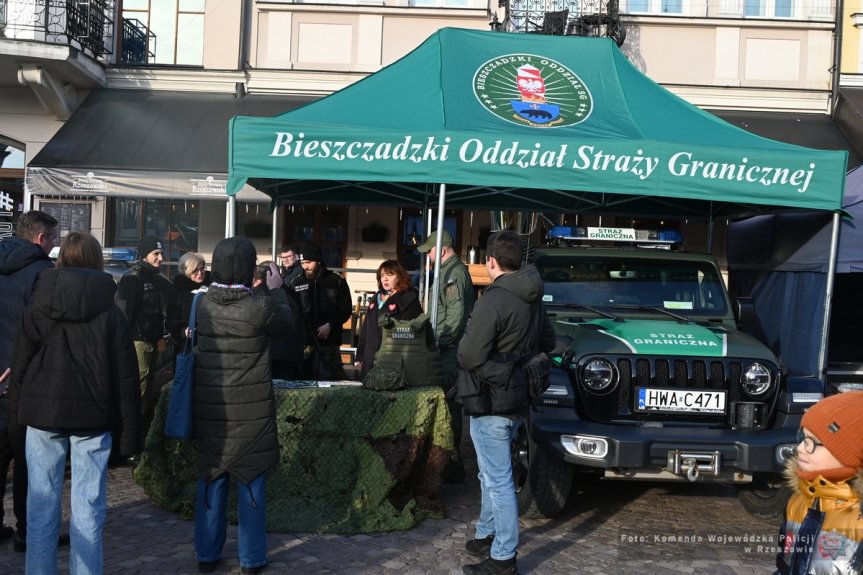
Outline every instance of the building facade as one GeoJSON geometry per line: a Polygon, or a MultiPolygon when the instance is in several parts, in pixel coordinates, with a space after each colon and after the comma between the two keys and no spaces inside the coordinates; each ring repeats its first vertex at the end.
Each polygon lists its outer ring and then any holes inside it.
{"type": "MultiPolygon", "coordinates": [[[[231,3],[200,0],[92,0],[86,3],[25,0],[2,0],[0,19],[0,140],[17,164],[0,164],[0,181],[14,211],[31,207],[46,209],[60,216],[63,230],[88,228],[107,246],[133,246],[140,235],[153,232],[167,241],[170,261],[189,249],[208,255],[229,226],[224,190],[227,167],[227,121],[234,115],[274,116],[351,84],[403,57],[438,28],[459,27],[501,33],[548,33],[611,36],[634,65],[674,93],[747,129],[769,116],[776,125],[808,119],[830,123],[838,98],[837,4],[831,0],[531,0],[353,0],[337,1],[239,0],[231,3]]],[[[398,257],[411,268],[420,261],[413,248],[421,239],[428,216],[415,208],[311,205],[284,206],[272,215],[267,196],[250,188],[241,193],[236,212],[236,231],[253,238],[261,254],[269,254],[276,244],[319,242],[333,268],[374,269],[382,258],[398,257]]],[[[471,246],[479,246],[490,228],[515,215],[450,211],[445,220],[466,260],[471,246]]],[[[839,4],[846,28],[853,28],[856,12],[839,4]]],[[[354,289],[372,289],[370,276],[355,274],[354,289]]],[[[705,237],[697,246],[719,245],[713,237],[705,237]]]]}

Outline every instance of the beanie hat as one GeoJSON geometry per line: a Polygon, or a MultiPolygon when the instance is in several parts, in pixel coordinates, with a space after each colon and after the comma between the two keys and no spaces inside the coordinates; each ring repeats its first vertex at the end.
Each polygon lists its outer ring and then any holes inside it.
{"type": "Polygon", "coordinates": [[[845,476],[852,475],[863,468],[863,391],[850,391],[826,397],[807,410],[803,416],[801,426],[806,428],[826,447],[848,472],[845,476]]]}
{"type": "Polygon", "coordinates": [[[299,257],[300,261],[310,261],[323,262],[323,260],[320,248],[316,245],[312,243],[305,243],[300,247],[299,257]]]}
{"type": "Polygon", "coordinates": [[[151,235],[145,235],[140,240],[137,247],[139,259],[143,259],[152,252],[156,250],[164,249],[162,241],[156,237],[151,235]]]}

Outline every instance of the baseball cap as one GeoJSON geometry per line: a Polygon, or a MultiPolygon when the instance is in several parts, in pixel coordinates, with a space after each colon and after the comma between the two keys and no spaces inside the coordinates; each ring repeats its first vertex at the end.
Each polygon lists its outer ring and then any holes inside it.
{"type": "MultiPolygon", "coordinates": [[[[421,253],[426,253],[436,246],[437,238],[437,229],[430,234],[423,244],[417,247],[417,250],[421,253]]],[[[442,247],[451,247],[453,244],[453,240],[451,234],[447,231],[443,229],[441,236],[442,244],[441,242],[442,247]]]]}

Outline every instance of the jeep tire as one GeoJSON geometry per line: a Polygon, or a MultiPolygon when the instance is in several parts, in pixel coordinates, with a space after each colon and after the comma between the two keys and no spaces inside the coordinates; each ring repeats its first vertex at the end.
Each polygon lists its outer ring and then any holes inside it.
{"type": "Polygon", "coordinates": [[[553,518],[560,514],[568,500],[572,485],[575,467],[562,461],[555,459],[539,448],[528,436],[526,425],[522,425],[513,441],[511,449],[513,468],[513,476],[520,516],[527,518],[553,518]]]}
{"type": "Polygon", "coordinates": [[[757,517],[780,521],[785,511],[787,502],[792,492],[780,475],[756,475],[751,483],[735,485],[739,500],[747,512],[757,517]]]}

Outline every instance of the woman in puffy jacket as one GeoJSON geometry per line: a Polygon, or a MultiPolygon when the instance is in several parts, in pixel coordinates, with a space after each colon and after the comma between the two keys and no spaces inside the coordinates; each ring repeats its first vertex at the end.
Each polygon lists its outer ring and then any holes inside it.
{"type": "Polygon", "coordinates": [[[196,311],[195,386],[194,398],[195,446],[197,452],[198,484],[195,518],[195,546],[201,574],[214,571],[220,564],[226,533],[226,507],[229,476],[237,482],[239,526],[237,546],[242,573],[258,573],[266,567],[265,494],[266,471],[279,462],[279,449],[276,434],[275,404],[269,353],[268,337],[282,337],[301,331],[301,318],[290,311],[280,275],[274,263],[266,281],[269,294],[253,294],[251,287],[257,254],[252,243],[242,236],[221,240],[214,249],[212,267],[213,280],[206,294],[199,298],[196,311]]]}
{"type": "Polygon", "coordinates": [[[107,467],[112,443],[119,443],[122,455],[133,455],[139,451],[141,428],[140,393],[136,355],[126,319],[114,302],[116,286],[111,276],[103,270],[102,250],[98,241],[87,233],[71,232],[62,242],[56,267],[42,271],[29,306],[24,311],[14,347],[10,393],[10,416],[26,427],[26,455],[29,474],[28,485],[26,571],[29,575],[57,573],[57,548],[61,517],[62,487],[67,456],[71,455],[72,478],[71,495],[72,507],[70,569],[72,573],[101,573],[103,569],[102,535],[106,508],[107,467]]]}

